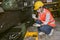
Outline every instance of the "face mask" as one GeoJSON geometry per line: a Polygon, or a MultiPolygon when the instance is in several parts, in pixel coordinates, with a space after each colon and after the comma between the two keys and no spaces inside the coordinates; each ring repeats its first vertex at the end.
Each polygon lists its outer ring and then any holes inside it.
{"type": "Polygon", "coordinates": [[[41,7],[40,9],[37,10],[37,12],[42,12],[43,11],[41,7]]]}
{"type": "Polygon", "coordinates": [[[40,12],[41,10],[42,9],[38,9],[37,12],[40,12]]]}

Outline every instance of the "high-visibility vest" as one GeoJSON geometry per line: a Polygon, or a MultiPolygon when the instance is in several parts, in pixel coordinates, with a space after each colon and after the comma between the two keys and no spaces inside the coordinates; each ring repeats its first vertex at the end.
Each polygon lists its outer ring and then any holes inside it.
{"type": "MultiPolygon", "coordinates": [[[[41,14],[41,12],[38,13],[38,20],[42,21],[44,23],[46,19],[46,14],[49,14],[50,18],[49,16],[49,20],[47,24],[53,27],[55,27],[56,26],[55,21],[52,15],[49,10],[45,9],[44,10],[41,14]]],[[[47,16],[47,18],[48,18],[48,17],[47,16]]]]}

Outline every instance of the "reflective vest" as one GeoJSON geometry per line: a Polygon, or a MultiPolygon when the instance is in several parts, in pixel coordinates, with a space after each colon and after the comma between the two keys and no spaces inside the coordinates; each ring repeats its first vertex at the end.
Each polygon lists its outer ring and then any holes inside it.
{"type": "Polygon", "coordinates": [[[39,12],[38,15],[38,20],[42,21],[44,25],[45,23],[46,25],[46,23],[51,26],[53,27],[57,26],[55,25],[55,21],[52,15],[49,10],[45,9],[44,8],[43,12],[39,12]]]}

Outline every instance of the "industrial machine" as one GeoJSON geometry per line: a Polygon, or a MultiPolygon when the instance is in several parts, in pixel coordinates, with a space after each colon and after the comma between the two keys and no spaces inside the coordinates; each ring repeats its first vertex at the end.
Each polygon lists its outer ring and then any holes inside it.
{"type": "Polygon", "coordinates": [[[33,4],[35,0],[2,0],[2,4],[0,5],[4,12],[0,12],[0,40],[23,40],[27,29],[29,27],[33,24],[32,16],[31,16],[33,12],[33,4]]]}

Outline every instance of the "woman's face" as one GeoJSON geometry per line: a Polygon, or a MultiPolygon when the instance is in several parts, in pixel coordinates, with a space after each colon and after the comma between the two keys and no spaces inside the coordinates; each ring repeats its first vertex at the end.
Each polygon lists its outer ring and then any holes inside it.
{"type": "Polygon", "coordinates": [[[42,10],[42,8],[40,8],[36,11],[39,12],[43,11],[42,10]]]}

